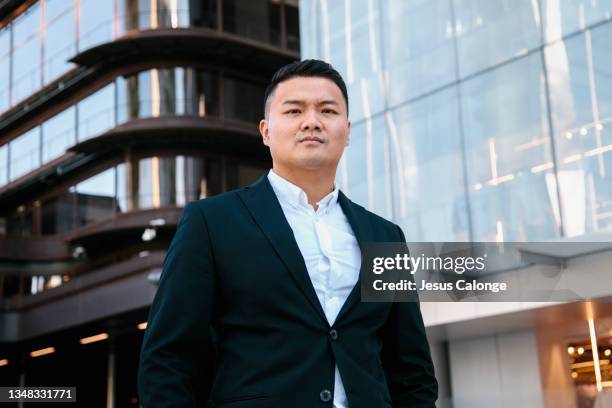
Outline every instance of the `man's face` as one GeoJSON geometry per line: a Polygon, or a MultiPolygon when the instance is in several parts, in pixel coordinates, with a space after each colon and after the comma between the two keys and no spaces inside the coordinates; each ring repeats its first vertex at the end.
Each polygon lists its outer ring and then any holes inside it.
{"type": "Polygon", "coordinates": [[[275,167],[290,170],[315,170],[328,169],[334,173],[345,147],[348,143],[350,126],[347,116],[346,102],[339,88],[333,81],[322,77],[295,77],[280,83],[269,98],[269,110],[267,119],[261,121],[259,128],[265,145],[269,147],[275,167]]]}

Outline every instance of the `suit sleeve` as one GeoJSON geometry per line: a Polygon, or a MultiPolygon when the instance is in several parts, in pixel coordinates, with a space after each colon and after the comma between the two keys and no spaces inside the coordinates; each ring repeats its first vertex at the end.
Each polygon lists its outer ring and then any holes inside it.
{"type": "MultiPolygon", "coordinates": [[[[435,403],[437,399],[438,387],[424,325],[418,302],[394,302],[387,320],[381,331],[383,344],[381,358],[394,408],[406,407],[417,408],[435,408],[435,403]]],[[[406,242],[402,229],[398,226],[399,242],[406,242]]]]}
{"type": "Polygon", "coordinates": [[[138,387],[141,403],[144,408],[171,407],[199,407],[204,405],[208,399],[213,376],[214,357],[210,327],[214,304],[214,289],[215,285],[214,262],[207,225],[202,210],[197,202],[192,202],[185,207],[178,225],[177,230],[166,255],[157,291],[150,309],[147,327],[141,351],[138,378],[138,387]]]}

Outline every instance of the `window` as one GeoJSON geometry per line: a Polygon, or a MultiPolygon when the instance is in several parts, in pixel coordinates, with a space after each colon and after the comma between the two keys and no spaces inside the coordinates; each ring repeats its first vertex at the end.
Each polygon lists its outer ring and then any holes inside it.
{"type": "Polygon", "coordinates": [[[460,76],[464,77],[492,66],[533,49],[541,44],[540,31],[540,12],[536,1],[528,0],[515,0],[511,1],[491,0],[453,0],[455,11],[454,29],[457,37],[458,55],[460,76]]]}
{"type": "Polygon", "coordinates": [[[75,131],[76,125],[76,108],[73,106],[45,121],[42,126],[43,140],[42,151],[43,159],[43,163],[50,161],[65,153],[65,151],[76,143],[75,131]]]}
{"type": "Polygon", "coordinates": [[[8,181],[8,144],[7,144],[0,146],[0,186],[6,184],[8,181]]]}
{"type": "Polygon", "coordinates": [[[83,100],[77,104],[79,122],[78,125],[78,140],[82,141],[101,134],[115,125],[115,106],[114,83],[111,83],[83,100]]]}
{"type": "Polygon", "coordinates": [[[17,18],[13,23],[13,44],[12,67],[13,71],[12,90],[12,100],[13,104],[22,100],[29,96],[41,87],[41,69],[42,63],[41,59],[40,14],[40,6],[37,4],[28,9],[25,13],[17,18]]]}
{"type": "Polygon", "coordinates": [[[394,106],[456,80],[455,65],[455,54],[453,40],[451,5],[448,0],[424,0],[414,1],[392,0],[383,10],[382,30],[384,53],[384,64],[389,73],[388,83],[390,104],[394,106]]]}
{"type": "Polygon", "coordinates": [[[79,38],[79,50],[82,51],[93,47],[97,45],[111,41],[113,37],[112,27],[113,21],[113,1],[87,0],[80,0],[80,8],[79,25],[80,29],[79,38]]]}
{"type": "Polygon", "coordinates": [[[263,100],[265,89],[263,85],[234,78],[225,77],[224,80],[224,108],[225,118],[242,120],[248,122],[257,123],[262,119],[264,114],[263,109],[263,100]]]}
{"type": "Polygon", "coordinates": [[[13,180],[40,166],[40,127],[35,127],[17,138],[10,142],[9,146],[10,152],[10,178],[13,180]]]}
{"type": "Polygon", "coordinates": [[[556,238],[559,234],[558,196],[556,188],[547,115],[546,98],[544,92],[541,55],[534,54],[473,78],[461,84],[463,118],[466,149],[466,160],[469,192],[475,241],[534,241],[556,238]]]}
{"type": "Polygon", "coordinates": [[[565,236],[575,236],[597,231],[612,230],[612,145],[612,57],[609,51],[609,39],[612,34],[612,26],[607,24],[547,47],[545,53],[550,81],[551,106],[558,168],[559,187],[565,236]]]}
{"type": "Polygon", "coordinates": [[[273,45],[280,46],[280,2],[269,0],[251,0],[247,1],[239,0],[223,0],[223,30],[231,33],[236,34],[273,45]]]}
{"type": "MultiPolygon", "coordinates": [[[[392,174],[394,178],[392,193],[398,219],[409,241],[466,241],[470,240],[464,172],[464,160],[459,120],[459,105],[457,88],[453,87],[435,93],[427,97],[393,110],[387,120],[391,160],[393,164],[392,174]]],[[[375,141],[379,135],[374,133],[375,141]]],[[[385,162],[383,157],[377,160],[385,162]]],[[[381,126],[373,126],[377,129],[381,126]]]]}
{"type": "Polygon", "coordinates": [[[51,235],[69,232],[75,228],[75,197],[74,188],[72,188],[49,200],[42,203],[41,208],[41,235],[51,235]]]}
{"type": "Polygon", "coordinates": [[[45,83],[49,83],[56,78],[70,69],[74,65],[67,60],[76,54],[76,23],[74,5],[72,1],[68,2],[61,0],[46,0],[45,5],[45,27],[46,27],[44,39],[44,77],[45,83]]]}
{"type": "Polygon", "coordinates": [[[11,83],[10,78],[10,25],[1,29],[0,30],[0,112],[7,110],[10,104],[9,95],[10,97],[9,88],[11,83]]]}
{"type": "Polygon", "coordinates": [[[78,223],[80,226],[110,218],[114,212],[115,200],[115,179],[114,168],[110,168],[76,185],[77,202],[78,210],[78,223]]]}

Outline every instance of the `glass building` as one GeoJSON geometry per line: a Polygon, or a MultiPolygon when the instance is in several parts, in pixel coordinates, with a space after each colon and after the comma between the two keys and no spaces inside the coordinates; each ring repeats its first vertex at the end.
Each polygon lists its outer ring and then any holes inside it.
{"type": "MultiPolygon", "coordinates": [[[[481,242],[544,241],[612,241],[612,53],[612,1],[599,0],[304,0],[300,1],[301,58],[322,58],[338,69],[347,82],[351,104],[351,139],[336,180],[351,199],[401,225],[408,241],[477,241],[481,242]]],[[[429,330],[441,387],[441,406],[468,407],[569,407],[588,406],[612,387],[609,359],[602,363],[599,377],[591,364],[574,361],[569,348],[583,343],[592,354],[588,339],[597,331],[601,355],[610,356],[612,277],[591,280],[594,303],[565,305],[451,304],[441,305],[422,303],[421,307],[429,330]],[[588,321],[593,320],[595,331],[589,332],[588,321]]],[[[612,262],[610,251],[603,260],[582,258],[584,279],[590,280],[588,262],[612,262]]]]}
{"type": "Polygon", "coordinates": [[[138,406],[135,381],[139,350],[146,318],[166,252],[185,203],[252,183],[270,166],[269,152],[261,142],[257,126],[263,115],[263,95],[267,82],[277,68],[300,58],[298,0],[14,0],[0,2],[0,384],[9,386],[76,385],[80,404],[87,407],[138,406]]]}

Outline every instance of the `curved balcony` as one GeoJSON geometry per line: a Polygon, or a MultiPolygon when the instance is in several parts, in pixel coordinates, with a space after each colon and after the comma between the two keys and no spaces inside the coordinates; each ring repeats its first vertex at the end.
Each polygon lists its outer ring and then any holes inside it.
{"type": "Polygon", "coordinates": [[[0,239],[0,259],[35,262],[44,262],[57,261],[71,259],[68,243],[63,239],[59,237],[42,237],[37,239],[29,238],[4,238],[0,239]]]}
{"type": "Polygon", "coordinates": [[[73,244],[78,244],[88,247],[92,247],[96,245],[104,245],[106,250],[109,247],[108,242],[113,242],[115,246],[120,246],[122,241],[128,241],[141,240],[144,231],[147,229],[155,230],[155,239],[162,235],[167,237],[173,233],[178,223],[183,207],[173,206],[175,207],[154,208],[142,210],[137,210],[119,214],[114,216],[77,229],[66,234],[63,238],[66,242],[73,244]]]}
{"type": "Polygon", "coordinates": [[[183,147],[190,146],[237,157],[265,157],[268,149],[262,144],[258,130],[254,125],[250,125],[236,121],[225,121],[212,117],[200,118],[185,116],[168,116],[166,117],[135,119],[118,126],[100,135],[76,144],[69,151],[91,154],[103,150],[122,149],[129,145],[133,151],[143,152],[149,149],[172,149],[179,145],[183,147]]]}
{"type": "Polygon", "coordinates": [[[8,213],[6,219],[7,236],[12,239],[23,239],[56,236],[73,245],[78,243],[86,246],[90,255],[97,256],[100,249],[119,248],[140,244],[144,241],[152,241],[155,237],[141,235],[148,228],[156,229],[163,242],[176,225],[183,206],[190,201],[214,195],[249,184],[259,178],[265,169],[265,165],[249,165],[240,160],[234,160],[223,155],[211,154],[205,150],[189,149],[189,155],[173,154],[164,149],[162,155],[149,156],[132,153],[125,161],[93,168],[76,183],[58,188],[46,197],[23,205],[8,213]]]}
{"type": "Polygon", "coordinates": [[[263,102],[264,84],[259,82],[208,69],[188,67],[154,68],[117,78],[92,94],[0,147],[0,177],[0,195],[2,207],[19,205],[19,200],[27,200],[28,194],[63,181],[78,168],[87,168],[124,149],[139,152],[166,150],[205,149],[209,152],[264,162],[269,161],[269,154],[260,140],[257,123],[263,115],[263,102]]]}
{"type": "Polygon", "coordinates": [[[205,28],[175,28],[173,29],[160,29],[132,32],[121,38],[90,48],[72,57],[69,61],[84,66],[112,66],[118,64],[128,64],[146,59],[155,60],[166,58],[170,55],[174,58],[183,57],[192,60],[210,60],[225,67],[244,68],[244,61],[249,61],[249,70],[270,76],[277,68],[299,58],[299,53],[236,35],[205,28]]]}

